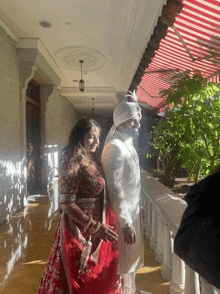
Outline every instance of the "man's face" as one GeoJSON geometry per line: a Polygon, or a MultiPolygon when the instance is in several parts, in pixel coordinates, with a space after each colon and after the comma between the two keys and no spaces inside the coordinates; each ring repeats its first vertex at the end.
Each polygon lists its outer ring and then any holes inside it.
{"type": "Polygon", "coordinates": [[[137,115],[135,116],[121,124],[121,130],[129,135],[134,138],[137,138],[139,136],[140,120],[140,115],[137,115]]]}

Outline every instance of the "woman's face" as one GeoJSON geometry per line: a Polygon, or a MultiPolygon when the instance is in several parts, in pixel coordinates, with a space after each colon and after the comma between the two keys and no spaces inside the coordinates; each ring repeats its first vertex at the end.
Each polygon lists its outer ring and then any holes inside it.
{"type": "Polygon", "coordinates": [[[94,153],[99,144],[99,140],[100,132],[98,128],[96,127],[92,127],[89,133],[88,133],[84,136],[83,145],[88,153],[94,153]]]}

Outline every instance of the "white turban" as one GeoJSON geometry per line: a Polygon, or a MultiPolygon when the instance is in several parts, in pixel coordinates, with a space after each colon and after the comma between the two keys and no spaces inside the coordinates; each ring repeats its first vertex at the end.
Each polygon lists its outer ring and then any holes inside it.
{"type": "Polygon", "coordinates": [[[134,102],[127,102],[125,101],[117,105],[113,113],[113,121],[114,123],[109,132],[106,138],[104,146],[107,143],[115,132],[117,127],[122,123],[136,116],[136,115],[140,115],[140,119],[141,117],[141,109],[137,101],[137,96],[136,98],[135,90],[131,95],[127,95],[127,96],[131,96],[134,100],[134,102]]]}

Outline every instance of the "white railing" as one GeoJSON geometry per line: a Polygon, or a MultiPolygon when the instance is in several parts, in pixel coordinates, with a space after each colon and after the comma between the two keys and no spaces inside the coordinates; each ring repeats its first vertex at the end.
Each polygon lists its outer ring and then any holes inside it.
{"type": "Polygon", "coordinates": [[[181,260],[173,251],[173,240],[177,231],[184,211],[187,205],[186,202],[176,195],[168,188],[152,177],[145,171],[141,168],[141,177],[143,201],[143,205],[145,212],[145,218],[143,223],[147,238],[150,239],[150,246],[155,252],[155,257],[156,261],[162,264],[162,268],[161,273],[163,278],[169,280],[170,284],[169,294],[220,294],[220,290],[218,290],[201,277],[181,260]]]}

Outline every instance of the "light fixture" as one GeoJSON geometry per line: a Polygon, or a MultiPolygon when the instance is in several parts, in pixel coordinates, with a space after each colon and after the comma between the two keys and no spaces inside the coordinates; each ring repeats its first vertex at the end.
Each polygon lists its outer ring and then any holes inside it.
{"type": "Polygon", "coordinates": [[[43,20],[39,22],[40,25],[45,28],[50,28],[51,27],[51,23],[47,22],[49,21],[43,20]]]}
{"type": "Polygon", "coordinates": [[[93,117],[95,112],[94,105],[94,98],[92,98],[92,115],[93,117]]]}
{"type": "Polygon", "coordinates": [[[81,80],[79,82],[79,89],[82,93],[85,89],[84,80],[82,78],[82,64],[84,61],[83,60],[79,60],[79,61],[81,64],[81,80]]]}

